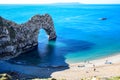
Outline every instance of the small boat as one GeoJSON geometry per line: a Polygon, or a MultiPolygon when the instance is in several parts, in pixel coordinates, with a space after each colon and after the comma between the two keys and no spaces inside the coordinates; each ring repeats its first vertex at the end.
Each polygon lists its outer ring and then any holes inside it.
{"type": "Polygon", "coordinates": [[[107,20],[107,18],[99,18],[99,20],[107,20]]]}

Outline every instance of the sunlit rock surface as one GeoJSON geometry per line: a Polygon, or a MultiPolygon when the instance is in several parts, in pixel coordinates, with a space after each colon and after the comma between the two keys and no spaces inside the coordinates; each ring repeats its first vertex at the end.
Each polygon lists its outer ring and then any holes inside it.
{"type": "Polygon", "coordinates": [[[49,37],[49,40],[55,40],[56,38],[56,33],[54,28],[54,24],[52,19],[50,15],[46,14],[44,15],[36,15],[32,17],[29,21],[23,24],[18,24],[14,22],[7,20],[1,17],[0,18],[0,59],[3,60],[9,59],[14,57],[20,54],[28,51],[32,49],[36,46],[37,46],[38,42],[38,37],[39,31],[41,28],[45,30],[49,37]]]}

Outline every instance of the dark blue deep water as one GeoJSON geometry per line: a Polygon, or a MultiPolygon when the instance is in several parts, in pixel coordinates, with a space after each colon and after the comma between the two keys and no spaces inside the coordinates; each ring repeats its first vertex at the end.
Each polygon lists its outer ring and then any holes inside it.
{"type": "Polygon", "coordinates": [[[63,65],[67,63],[74,63],[88,60],[92,60],[109,56],[114,55],[120,52],[120,5],[57,5],[53,4],[55,5],[0,5],[0,16],[4,17],[5,18],[16,22],[20,24],[25,22],[33,16],[33,15],[38,14],[43,14],[47,13],[51,15],[53,19],[55,27],[57,34],[57,38],[56,42],[48,42],[47,36],[44,30],[40,30],[40,32],[38,38],[39,44],[37,49],[28,53],[20,55],[12,60],[18,61],[25,62],[29,64],[41,66],[46,65],[50,66],[51,65],[63,65]],[[108,18],[106,19],[108,20],[100,20],[98,19],[104,17],[108,18]]]}

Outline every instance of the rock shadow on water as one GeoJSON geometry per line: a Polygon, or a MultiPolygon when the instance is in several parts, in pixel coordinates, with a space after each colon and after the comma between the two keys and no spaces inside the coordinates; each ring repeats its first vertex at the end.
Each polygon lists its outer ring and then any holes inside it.
{"type": "Polygon", "coordinates": [[[89,42],[80,40],[66,39],[62,39],[62,40],[50,41],[46,44],[42,44],[42,43],[38,45],[38,49],[35,50],[31,52],[24,54],[19,55],[19,56],[8,61],[0,61],[0,66],[1,72],[3,69],[3,71],[7,70],[5,71],[14,71],[26,74],[33,75],[40,78],[48,78],[52,76],[50,75],[54,72],[61,71],[67,69],[69,69],[69,64],[64,60],[66,60],[65,55],[69,54],[70,52],[75,53],[73,52],[77,52],[89,50],[96,44],[89,42]],[[44,49],[42,46],[40,45],[44,45],[44,49]]]}

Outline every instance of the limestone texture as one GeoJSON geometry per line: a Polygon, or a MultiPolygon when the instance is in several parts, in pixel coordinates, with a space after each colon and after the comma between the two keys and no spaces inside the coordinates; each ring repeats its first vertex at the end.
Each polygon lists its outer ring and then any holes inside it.
{"type": "Polygon", "coordinates": [[[18,24],[12,21],[4,19],[3,17],[0,17],[0,60],[6,60],[17,56],[22,53],[24,53],[32,49],[36,46],[38,45],[38,37],[39,31],[40,29],[44,29],[48,36],[49,36],[49,40],[56,40],[56,33],[54,28],[54,24],[52,18],[49,14],[44,14],[46,15],[37,15],[33,16],[30,20],[25,23],[21,24],[18,24]]]}

